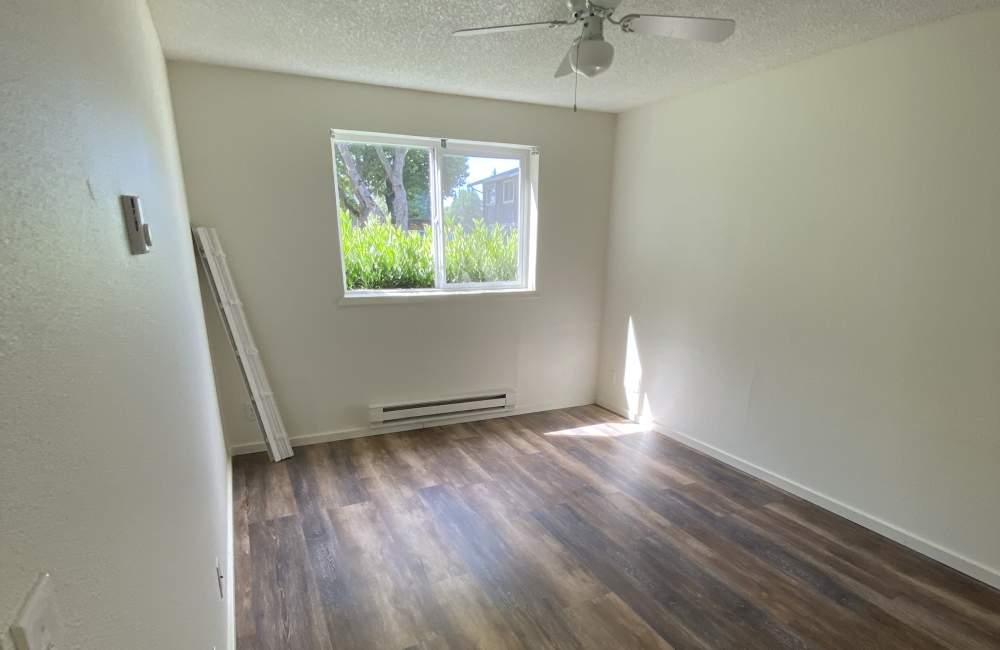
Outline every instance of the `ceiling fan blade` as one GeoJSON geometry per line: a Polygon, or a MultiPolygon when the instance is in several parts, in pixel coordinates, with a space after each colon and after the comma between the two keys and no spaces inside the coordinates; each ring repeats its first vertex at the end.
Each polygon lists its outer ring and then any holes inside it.
{"type": "Polygon", "coordinates": [[[569,22],[561,20],[551,20],[549,21],[481,27],[456,30],[451,33],[455,36],[474,36],[484,34],[519,31],[547,27],[552,28],[570,24],[569,22]]]}
{"type": "Polygon", "coordinates": [[[631,14],[621,18],[621,26],[623,31],[664,36],[674,38],[715,42],[722,42],[735,32],[735,20],[724,19],[631,14]]]}
{"type": "Polygon", "coordinates": [[[573,47],[572,45],[570,49],[567,53],[557,69],[554,76],[556,79],[570,74],[573,72],[570,58],[573,47]]]}

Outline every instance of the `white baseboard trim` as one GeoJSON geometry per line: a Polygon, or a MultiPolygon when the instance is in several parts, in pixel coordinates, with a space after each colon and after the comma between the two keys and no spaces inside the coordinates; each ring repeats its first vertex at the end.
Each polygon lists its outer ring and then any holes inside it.
{"type": "MultiPolygon", "coordinates": [[[[576,401],[572,402],[515,407],[509,410],[485,413],[446,416],[426,421],[374,427],[368,426],[352,427],[333,431],[291,436],[290,441],[293,448],[303,446],[397,432],[415,430],[443,425],[477,421],[588,405],[594,403],[590,400],[583,402],[576,401]]],[[[230,454],[233,456],[267,451],[263,441],[230,446],[230,454]]]]}
{"type": "Polygon", "coordinates": [[[225,592],[227,624],[227,650],[236,650],[235,601],[235,547],[233,477],[232,459],[231,454],[227,459],[226,484],[226,498],[228,525],[227,530],[227,546],[226,559],[225,592]]]}
{"type": "MultiPolygon", "coordinates": [[[[875,516],[734,455],[686,434],[675,431],[655,421],[652,426],[657,432],[803,499],[895,541],[993,587],[1000,589],[1000,570],[980,563],[875,516]]],[[[608,406],[602,406],[609,410],[618,411],[608,406]]]]}
{"type": "Polygon", "coordinates": [[[628,414],[627,409],[609,404],[599,399],[595,401],[596,405],[621,417],[631,420],[631,416],[628,414]]]}

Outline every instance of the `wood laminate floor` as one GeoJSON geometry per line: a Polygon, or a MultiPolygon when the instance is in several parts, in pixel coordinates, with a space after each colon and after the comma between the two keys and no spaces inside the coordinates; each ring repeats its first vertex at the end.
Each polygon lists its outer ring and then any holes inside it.
{"type": "Polygon", "coordinates": [[[261,453],[234,459],[237,650],[544,648],[1000,648],[1000,592],[850,522],[741,473],[654,432],[643,432],[599,407],[584,407],[297,448],[295,458],[273,465],[261,453]]]}

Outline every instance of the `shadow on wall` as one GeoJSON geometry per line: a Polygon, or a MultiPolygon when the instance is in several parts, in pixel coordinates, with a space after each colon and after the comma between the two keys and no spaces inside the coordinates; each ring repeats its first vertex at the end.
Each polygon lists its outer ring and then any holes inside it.
{"type": "Polygon", "coordinates": [[[648,381],[645,376],[637,333],[635,319],[630,314],[626,322],[625,345],[621,370],[613,370],[611,376],[611,394],[607,396],[609,405],[614,406],[635,423],[650,425],[655,419],[646,388],[648,381]]]}

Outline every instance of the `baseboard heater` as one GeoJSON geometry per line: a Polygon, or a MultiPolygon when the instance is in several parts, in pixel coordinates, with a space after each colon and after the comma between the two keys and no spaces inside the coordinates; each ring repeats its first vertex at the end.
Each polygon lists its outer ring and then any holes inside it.
{"type": "Polygon", "coordinates": [[[511,390],[500,390],[422,401],[376,405],[370,406],[370,424],[375,425],[404,424],[410,422],[422,422],[430,420],[473,414],[500,412],[512,409],[515,403],[515,393],[511,390]]]}

